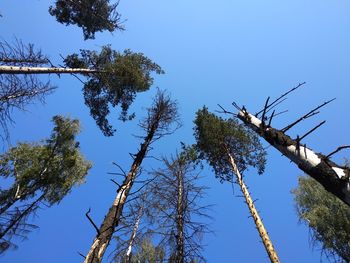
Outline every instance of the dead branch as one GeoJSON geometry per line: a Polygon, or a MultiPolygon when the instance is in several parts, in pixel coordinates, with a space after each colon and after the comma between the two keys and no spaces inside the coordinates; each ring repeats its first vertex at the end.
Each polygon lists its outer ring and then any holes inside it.
{"type": "Polygon", "coordinates": [[[327,101],[313,109],[294,122],[282,129],[281,131],[284,133],[297,124],[302,121],[315,115],[319,113],[317,110],[335,100],[335,98],[331,99],[332,100],[327,101]]]}
{"type": "Polygon", "coordinates": [[[322,121],[322,122],[313,128],[301,137],[298,139],[298,143],[299,142],[314,131],[325,123],[327,121],[322,121]]]}
{"type": "Polygon", "coordinates": [[[344,149],[349,148],[350,148],[350,145],[345,145],[347,146],[341,146],[337,148],[337,149],[326,156],[325,158],[328,159],[333,155],[338,152],[344,149]]]}
{"type": "MultiPolygon", "coordinates": [[[[300,83],[295,87],[291,89],[273,101],[273,102],[266,106],[266,109],[270,109],[269,108],[274,105],[289,94],[305,84],[307,82],[302,82],[304,83],[300,83]]],[[[263,112],[264,109],[255,114],[256,118],[261,112],[263,112]]]]}
{"type": "Polygon", "coordinates": [[[89,215],[90,211],[91,213],[91,208],[89,208],[89,209],[85,214],[91,224],[92,224],[96,231],[99,236],[100,234],[100,232],[98,227],[97,226],[94,222],[89,215]]]}

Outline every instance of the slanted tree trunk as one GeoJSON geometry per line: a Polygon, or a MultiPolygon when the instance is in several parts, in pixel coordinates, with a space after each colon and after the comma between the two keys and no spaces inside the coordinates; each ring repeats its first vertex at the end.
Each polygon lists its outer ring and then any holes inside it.
{"type": "Polygon", "coordinates": [[[184,181],[183,183],[184,177],[182,170],[177,173],[177,216],[176,223],[177,227],[176,246],[176,263],[183,263],[184,261],[184,193],[184,181]]]}
{"type": "Polygon", "coordinates": [[[0,74],[52,74],[62,74],[66,73],[71,74],[85,74],[98,73],[99,71],[97,70],[85,68],[66,68],[44,67],[32,67],[12,66],[0,66],[0,74]]]}
{"type": "Polygon", "coordinates": [[[97,263],[101,262],[106,249],[111,239],[116,227],[118,226],[120,217],[122,213],[123,207],[134,182],[136,176],[142,162],[147,152],[148,148],[151,143],[158,126],[158,123],[153,123],[153,124],[139,151],[136,155],[133,163],[130,170],[119,189],[118,189],[116,197],[113,203],[104,219],[102,224],[85,259],[84,263],[97,263]]]}
{"type": "Polygon", "coordinates": [[[138,210],[138,214],[133,228],[131,236],[129,240],[128,247],[125,256],[125,262],[127,263],[131,262],[131,254],[132,250],[139,226],[143,213],[143,205],[141,205],[138,210]]]}
{"type": "Polygon", "coordinates": [[[263,243],[271,262],[274,263],[278,263],[280,262],[277,254],[270,239],[261,219],[256,209],[252,199],[246,186],[244,182],[241,174],[238,169],[232,156],[230,153],[226,153],[228,154],[230,163],[233,171],[236,176],[237,180],[238,183],[244,196],[245,200],[253,219],[255,224],[263,243]]]}
{"type": "Polygon", "coordinates": [[[260,136],[264,138],[267,142],[273,146],[298,166],[303,171],[315,179],[328,191],[335,195],[348,205],[350,206],[350,184],[349,180],[350,172],[349,168],[343,167],[333,162],[326,156],[319,153],[316,153],[305,145],[302,145],[298,139],[292,139],[282,131],[275,129],[261,121],[261,120],[249,113],[244,109],[238,113],[238,118],[244,122],[247,126],[253,130],[260,136]]]}

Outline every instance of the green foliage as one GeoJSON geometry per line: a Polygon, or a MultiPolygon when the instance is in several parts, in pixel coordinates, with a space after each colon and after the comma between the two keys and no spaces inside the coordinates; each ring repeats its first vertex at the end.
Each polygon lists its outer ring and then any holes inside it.
{"type": "Polygon", "coordinates": [[[250,166],[256,167],[259,174],[263,173],[266,160],[265,158],[266,154],[258,138],[255,134],[233,119],[229,119],[225,120],[208,111],[207,107],[203,107],[202,109],[197,111],[196,115],[194,133],[197,142],[196,147],[199,153],[199,157],[202,159],[206,159],[212,167],[216,175],[221,181],[232,180],[232,172],[227,153],[231,154],[235,160],[239,170],[242,172],[250,166]]]}
{"type": "Polygon", "coordinates": [[[144,239],[141,244],[136,253],[132,254],[131,258],[130,263],[157,263],[164,262],[165,252],[164,248],[160,246],[154,246],[151,240],[149,239],[144,239]]]}
{"type": "Polygon", "coordinates": [[[293,190],[294,198],[298,215],[301,221],[305,222],[310,228],[313,241],[313,245],[320,244],[322,245],[322,249],[327,255],[332,257],[335,262],[350,262],[350,208],[331,193],[327,192],[317,181],[310,177],[299,177],[299,187],[293,190]]]}
{"type": "Polygon", "coordinates": [[[0,176],[7,178],[12,177],[14,181],[13,185],[6,191],[1,191],[0,205],[13,198],[3,193],[17,193],[21,201],[25,200],[34,196],[39,190],[45,193],[45,200],[50,205],[57,203],[71,190],[72,186],[83,182],[84,178],[91,166],[89,162],[84,159],[79,150],[79,144],[74,140],[79,130],[79,124],[78,120],[70,120],[61,116],[55,116],[53,119],[55,127],[50,138],[46,140],[45,144],[41,144],[19,143],[18,146],[12,148],[4,154],[0,156],[0,176]]]}
{"type": "Polygon", "coordinates": [[[113,107],[120,105],[121,109],[120,119],[124,121],[133,119],[134,114],[129,115],[128,110],[136,95],[139,92],[147,91],[153,83],[152,72],[159,74],[163,73],[162,69],[148,58],[141,53],[134,53],[130,50],[126,50],[122,53],[113,50],[108,46],[104,46],[99,54],[94,51],[85,50],[81,50],[81,56],[75,54],[68,56],[65,60],[66,66],[73,68],[91,68],[100,72],[90,75],[89,79],[84,86],[84,93],[85,103],[90,109],[91,114],[102,131],[107,136],[112,136],[115,131],[109,123],[107,119],[109,112],[109,104],[113,107]]]}
{"type": "MultiPolygon", "coordinates": [[[[9,240],[15,235],[21,235],[27,224],[26,219],[37,210],[43,201],[48,207],[58,203],[71,191],[72,187],[83,182],[88,171],[91,167],[91,163],[83,158],[79,150],[79,143],[74,140],[79,131],[79,121],[66,118],[57,115],[53,119],[55,126],[50,137],[42,143],[20,143],[0,156],[0,175],[4,180],[13,183],[6,189],[0,189],[0,238],[3,240],[7,236],[9,240]]],[[[7,244],[6,240],[1,244],[7,244]]]]}
{"type": "Polygon", "coordinates": [[[118,3],[114,4],[109,4],[110,0],[56,0],[54,7],[50,5],[49,12],[52,16],[55,16],[57,21],[66,25],[75,24],[83,29],[84,39],[95,39],[95,33],[105,30],[112,32],[117,29],[122,30],[124,29],[120,24],[120,14],[116,10],[118,3]]]}

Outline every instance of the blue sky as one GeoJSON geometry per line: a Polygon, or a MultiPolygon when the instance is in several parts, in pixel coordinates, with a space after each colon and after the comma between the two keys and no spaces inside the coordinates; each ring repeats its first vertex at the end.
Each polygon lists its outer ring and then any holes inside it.
{"type": "MultiPolygon", "coordinates": [[[[107,44],[120,51],[129,48],[136,52],[142,52],[163,67],[167,74],[156,76],[154,85],[151,90],[138,96],[132,108],[137,114],[136,121],[128,123],[121,123],[110,118],[117,129],[116,137],[105,138],[96,126],[83,102],[81,83],[71,76],[51,77],[52,83],[58,87],[57,91],[47,98],[46,105],[37,104],[30,106],[28,112],[14,112],[16,123],[11,129],[11,142],[38,140],[48,136],[52,127],[50,119],[58,113],[81,119],[83,130],[79,137],[83,153],[94,164],[86,183],[75,189],[57,206],[39,211],[38,216],[34,222],[41,227],[29,235],[29,239],[19,243],[19,249],[0,257],[1,262],[78,262],[82,260],[76,251],[86,254],[95,234],[84,214],[90,206],[94,220],[99,224],[114,198],[115,188],[106,172],[114,171],[113,160],[128,170],[131,160],[128,153],[137,151],[140,141],[131,135],[141,132],[137,129],[137,123],[158,87],[168,90],[179,104],[182,117],[183,127],[173,135],[165,138],[157,143],[152,154],[158,156],[174,153],[179,146],[179,141],[193,143],[192,129],[195,111],[205,104],[213,111],[218,109],[217,103],[229,108],[232,100],[254,112],[261,109],[267,96],[276,97],[300,82],[307,81],[306,85],[292,95],[278,109],[290,111],[277,118],[273,124],[280,129],[312,108],[333,97],[338,99],[322,110],[321,114],[294,128],[289,133],[292,137],[305,132],[322,120],[328,120],[324,126],[306,139],[306,143],[317,152],[328,153],[340,145],[348,144],[350,84],[350,2],[345,0],[331,1],[237,1],[221,0],[216,2],[192,0],[164,1],[159,0],[141,1],[134,0],[120,1],[119,10],[125,20],[126,32],[98,33],[95,40],[84,41],[80,27],[59,25],[47,12],[51,1],[37,0],[2,0],[0,4],[0,37],[10,42],[16,37],[27,43],[33,43],[57,65],[61,63],[60,54],[65,56],[82,48],[98,50],[100,46],[107,44]]],[[[320,262],[322,258],[318,249],[311,250],[308,239],[308,228],[298,223],[290,190],[297,185],[297,176],[303,173],[270,146],[266,173],[259,177],[252,169],[245,178],[254,198],[258,198],[257,206],[276,249],[282,262],[320,262]]],[[[206,246],[204,254],[209,262],[269,262],[246,206],[240,198],[234,198],[230,184],[221,184],[215,179],[211,170],[207,169],[202,173],[207,177],[201,182],[211,187],[204,202],[215,204],[213,228],[215,235],[205,237],[206,246]]],[[[349,150],[334,157],[336,161],[342,162],[342,157],[349,157],[349,150]]],[[[146,161],[145,169],[157,168],[157,163],[146,161]]],[[[235,194],[239,194],[239,189],[235,187],[235,194]]]]}

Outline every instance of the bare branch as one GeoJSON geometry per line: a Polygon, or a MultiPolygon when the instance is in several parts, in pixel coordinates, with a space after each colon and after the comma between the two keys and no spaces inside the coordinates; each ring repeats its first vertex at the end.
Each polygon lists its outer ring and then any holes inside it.
{"type": "Polygon", "coordinates": [[[100,233],[99,229],[95,223],[94,222],[89,215],[89,214],[91,210],[91,208],[89,208],[89,209],[85,214],[91,224],[92,224],[96,231],[99,236],[100,234],[100,233]]]}

